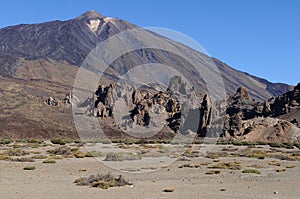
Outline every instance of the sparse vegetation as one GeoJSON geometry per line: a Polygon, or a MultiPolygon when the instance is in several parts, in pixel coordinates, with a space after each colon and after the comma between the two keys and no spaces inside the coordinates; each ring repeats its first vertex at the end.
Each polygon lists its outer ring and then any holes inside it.
{"type": "Polygon", "coordinates": [[[107,157],[103,160],[106,161],[122,161],[122,158],[120,153],[109,153],[105,156],[107,157]]]}
{"type": "Polygon", "coordinates": [[[11,161],[16,162],[34,162],[34,159],[27,157],[21,157],[19,158],[11,159],[11,161]]]}
{"type": "Polygon", "coordinates": [[[51,140],[51,141],[53,144],[64,145],[67,143],[63,140],[59,138],[54,138],[52,139],[51,140]]]}
{"type": "Polygon", "coordinates": [[[202,166],[199,164],[182,164],[184,165],[180,165],[179,168],[199,168],[202,166]]]}
{"type": "Polygon", "coordinates": [[[284,168],[279,168],[281,169],[276,169],[276,172],[285,172],[287,170],[284,168]]]}
{"type": "Polygon", "coordinates": [[[243,157],[256,158],[260,159],[264,159],[264,158],[269,156],[267,151],[263,150],[252,150],[248,148],[244,149],[243,149],[232,154],[234,156],[243,157]]]}
{"type": "Polygon", "coordinates": [[[290,165],[285,167],[288,169],[295,168],[297,166],[293,165],[290,165]]]}
{"type": "Polygon", "coordinates": [[[243,173],[252,173],[260,175],[261,173],[259,170],[255,169],[246,169],[241,172],[243,173]]]}
{"type": "Polygon", "coordinates": [[[257,164],[252,165],[248,166],[249,167],[256,168],[257,169],[261,168],[265,168],[265,166],[257,164]]]}
{"type": "Polygon", "coordinates": [[[110,174],[102,175],[96,174],[98,175],[92,175],[87,178],[83,177],[83,178],[76,179],[74,183],[79,186],[87,186],[100,188],[105,189],[107,189],[111,187],[130,185],[131,185],[131,183],[124,179],[121,175],[117,178],[116,178],[109,173],[110,174]]]}
{"type": "Polygon", "coordinates": [[[8,161],[13,159],[9,156],[7,155],[0,155],[0,160],[5,160],[8,161]]]}
{"type": "Polygon", "coordinates": [[[35,170],[37,168],[34,166],[27,166],[22,169],[24,170],[35,170]]]}
{"type": "Polygon", "coordinates": [[[111,140],[107,139],[103,140],[101,140],[101,143],[104,144],[111,144],[112,143],[111,140]]]}
{"type": "Polygon", "coordinates": [[[36,156],[32,156],[31,158],[36,159],[46,159],[49,157],[46,155],[34,155],[36,156]]]}
{"type": "Polygon", "coordinates": [[[281,163],[276,161],[272,161],[268,163],[268,165],[275,166],[281,166],[281,163]]]}
{"type": "Polygon", "coordinates": [[[52,159],[49,159],[45,160],[41,163],[51,164],[55,164],[56,162],[56,161],[52,159]]]}
{"type": "Polygon", "coordinates": [[[220,163],[210,166],[207,167],[210,169],[226,169],[237,170],[241,170],[242,166],[243,165],[239,162],[218,162],[220,163]]]}
{"type": "Polygon", "coordinates": [[[75,157],[78,158],[84,158],[85,157],[85,153],[80,151],[76,151],[74,154],[75,157]]]}
{"type": "Polygon", "coordinates": [[[1,155],[14,156],[23,156],[28,155],[31,153],[26,151],[25,151],[19,148],[15,148],[17,149],[11,149],[7,151],[6,151],[1,155]]]}
{"type": "Polygon", "coordinates": [[[116,161],[133,160],[138,160],[142,158],[140,154],[126,153],[108,153],[105,158],[104,161],[116,161]]]}
{"type": "Polygon", "coordinates": [[[210,170],[205,173],[207,175],[219,174],[222,172],[219,170],[210,170]]]}
{"type": "Polygon", "coordinates": [[[85,157],[102,157],[103,155],[103,153],[99,151],[93,151],[85,153],[85,157]]]}
{"type": "Polygon", "coordinates": [[[9,138],[2,138],[4,139],[0,139],[0,144],[5,145],[5,144],[9,144],[13,142],[13,140],[9,138]]]}
{"type": "Polygon", "coordinates": [[[51,150],[46,151],[50,154],[55,155],[60,155],[64,157],[72,157],[73,153],[72,153],[70,148],[68,147],[67,147],[61,146],[63,147],[59,147],[51,150]]]}

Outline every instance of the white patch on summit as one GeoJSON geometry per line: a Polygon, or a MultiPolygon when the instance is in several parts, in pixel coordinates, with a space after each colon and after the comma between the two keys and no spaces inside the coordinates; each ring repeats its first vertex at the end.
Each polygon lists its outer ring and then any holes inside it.
{"type": "Polygon", "coordinates": [[[114,22],[114,18],[109,17],[105,17],[107,18],[104,18],[105,23],[112,22],[114,22]]]}
{"type": "Polygon", "coordinates": [[[87,24],[92,31],[95,32],[97,31],[100,23],[100,20],[98,19],[94,19],[96,20],[91,20],[90,19],[89,24],[87,24]]]}

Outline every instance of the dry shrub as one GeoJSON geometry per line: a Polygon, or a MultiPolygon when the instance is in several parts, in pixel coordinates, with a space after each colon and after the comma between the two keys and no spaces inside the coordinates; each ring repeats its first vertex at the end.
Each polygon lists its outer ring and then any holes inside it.
{"type": "Polygon", "coordinates": [[[208,168],[213,169],[226,169],[237,170],[241,170],[242,166],[241,162],[219,162],[219,163],[208,167],[208,168]]]}
{"type": "Polygon", "coordinates": [[[36,155],[31,157],[31,158],[36,159],[46,159],[49,157],[47,155],[43,155],[39,154],[41,155],[36,155]]]}
{"type": "Polygon", "coordinates": [[[196,164],[190,163],[192,164],[184,164],[179,166],[179,168],[200,168],[201,166],[201,164],[196,164]]]}
{"type": "Polygon", "coordinates": [[[243,173],[252,173],[260,175],[261,173],[259,170],[255,169],[246,169],[241,172],[243,173]]]}
{"type": "Polygon", "coordinates": [[[60,147],[56,148],[52,150],[48,150],[47,152],[53,155],[60,155],[64,157],[66,157],[72,155],[71,149],[68,147],[60,147]]]}
{"type": "Polygon", "coordinates": [[[11,159],[11,161],[16,162],[34,162],[34,159],[27,157],[21,157],[19,158],[11,159]]]}
{"type": "Polygon", "coordinates": [[[87,178],[83,177],[75,180],[74,183],[79,186],[87,186],[105,189],[107,189],[111,187],[118,187],[128,185],[132,185],[129,181],[125,180],[121,175],[117,178],[116,178],[109,173],[110,174],[102,175],[98,175],[100,174],[94,175],[92,175],[87,178]]]}
{"type": "Polygon", "coordinates": [[[268,165],[275,166],[281,166],[281,163],[276,161],[272,161],[268,163],[268,165]]]}
{"type": "Polygon", "coordinates": [[[126,160],[129,161],[134,160],[138,160],[142,158],[140,154],[128,153],[108,153],[105,158],[104,161],[122,161],[126,160]]]}
{"type": "Polygon", "coordinates": [[[56,162],[56,161],[52,159],[48,159],[44,161],[41,163],[51,164],[55,164],[56,162]]]}
{"type": "Polygon", "coordinates": [[[16,149],[11,149],[7,151],[6,151],[1,155],[14,156],[22,156],[29,155],[30,153],[19,148],[14,148],[16,149]]]}
{"type": "Polygon", "coordinates": [[[222,172],[219,170],[209,170],[211,171],[208,171],[204,174],[208,175],[219,174],[222,172]]]}

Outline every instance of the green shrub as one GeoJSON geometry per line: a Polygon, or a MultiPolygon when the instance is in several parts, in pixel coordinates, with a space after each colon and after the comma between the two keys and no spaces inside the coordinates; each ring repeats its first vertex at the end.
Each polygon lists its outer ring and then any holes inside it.
{"type": "Polygon", "coordinates": [[[0,155],[0,160],[11,160],[13,159],[9,156],[5,155],[0,155]]]}
{"type": "Polygon", "coordinates": [[[49,157],[46,155],[36,155],[31,157],[34,159],[46,159],[49,157]]]}
{"type": "Polygon", "coordinates": [[[5,138],[0,140],[0,144],[9,144],[13,142],[13,140],[9,138],[5,138]]]}
{"type": "Polygon", "coordinates": [[[4,152],[5,155],[12,156],[23,156],[28,155],[31,153],[26,151],[25,151],[19,148],[15,148],[17,149],[11,149],[9,150],[4,152]]]}
{"type": "Polygon", "coordinates": [[[65,141],[59,138],[55,138],[51,139],[51,142],[54,144],[64,145],[67,143],[65,141]]]}
{"type": "Polygon", "coordinates": [[[75,157],[78,158],[84,158],[85,157],[85,153],[84,153],[80,151],[76,151],[74,154],[75,157]]]}
{"type": "Polygon", "coordinates": [[[52,159],[49,159],[45,160],[41,163],[52,164],[56,163],[56,161],[52,159]]]}
{"type": "Polygon", "coordinates": [[[283,144],[278,142],[271,142],[270,141],[269,146],[275,148],[279,148],[283,147],[283,144]]]}
{"type": "Polygon", "coordinates": [[[220,162],[220,163],[210,166],[207,168],[214,169],[227,169],[236,170],[240,170],[242,168],[242,164],[239,162],[220,162]]]}
{"type": "Polygon", "coordinates": [[[24,170],[35,170],[37,168],[34,166],[27,166],[22,169],[24,170]]]}
{"type": "Polygon", "coordinates": [[[91,151],[93,152],[89,152],[85,153],[85,157],[102,157],[103,155],[103,153],[101,152],[95,151],[91,151]]]}
{"type": "Polygon", "coordinates": [[[111,144],[112,143],[111,140],[107,139],[103,140],[101,140],[101,143],[104,144],[111,144]]]}
{"type": "Polygon", "coordinates": [[[34,159],[27,157],[21,157],[19,158],[11,159],[11,161],[16,162],[34,162],[34,159]]]}
{"type": "Polygon", "coordinates": [[[258,170],[256,169],[246,169],[241,172],[243,173],[251,173],[258,174],[258,175],[262,173],[258,170]]]}
{"type": "Polygon", "coordinates": [[[60,155],[64,157],[66,157],[70,155],[72,155],[71,149],[68,147],[62,147],[64,146],[53,149],[55,150],[50,150],[46,151],[50,154],[55,155],[60,155]]]}

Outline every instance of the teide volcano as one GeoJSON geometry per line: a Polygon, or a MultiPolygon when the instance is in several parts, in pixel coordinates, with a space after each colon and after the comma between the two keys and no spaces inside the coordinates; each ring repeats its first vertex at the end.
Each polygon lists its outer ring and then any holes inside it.
{"type": "MultiPolygon", "coordinates": [[[[128,22],[120,19],[105,17],[94,11],[89,11],[73,19],[65,21],[56,21],[37,24],[24,24],[0,29],[0,57],[1,105],[2,111],[0,124],[2,128],[1,136],[24,137],[32,136],[47,137],[59,136],[70,137],[76,137],[71,111],[67,97],[62,106],[47,106],[45,102],[51,95],[52,99],[64,99],[66,93],[71,91],[78,68],[90,52],[101,42],[113,35],[138,27],[128,22]]],[[[253,98],[262,101],[289,91],[292,87],[285,84],[275,84],[262,79],[234,69],[215,58],[213,60],[221,73],[227,94],[231,95],[235,93],[236,89],[241,86],[245,87],[253,98]]],[[[184,60],[167,53],[152,49],[143,49],[126,54],[112,63],[110,72],[106,78],[113,79],[136,66],[146,63],[158,63],[182,67],[191,74],[192,69],[184,60]]],[[[205,81],[196,75],[190,78],[197,78],[205,94],[206,90],[205,81]]],[[[190,49],[191,56],[204,56],[200,52],[190,49]]],[[[176,48],[189,48],[182,44],[176,43],[176,48]]]]}

